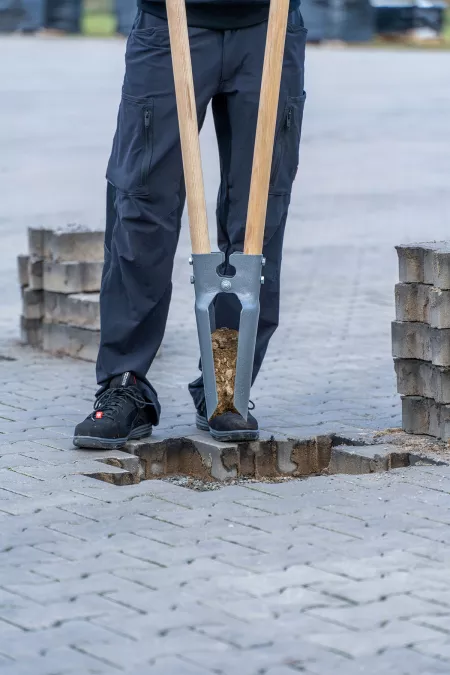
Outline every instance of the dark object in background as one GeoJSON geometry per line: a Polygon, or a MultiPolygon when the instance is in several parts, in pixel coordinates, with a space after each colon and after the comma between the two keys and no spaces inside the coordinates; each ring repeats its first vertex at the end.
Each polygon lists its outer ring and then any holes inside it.
{"type": "Polygon", "coordinates": [[[374,37],[375,27],[375,16],[374,9],[369,0],[302,0],[301,9],[305,24],[308,29],[308,41],[317,43],[326,40],[337,40],[347,42],[368,42],[374,37]]]}
{"type": "Polygon", "coordinates": [[[301,10],[305,26],[308,30],[308,34],[307,38],[308,42],[319,43],[327,38],[327,26],[328,0],[303,0],[301,4],[301,10]]]}
{"type": "Polygon", "coordinates": [[[52,30],[61,31],[67,33],[79,33],[81,29],[82,0],[47,0],[46,14],[45,19],[45,28],[52,30]]]}
{"type": "Polygon", "coordinates": [[[45,6],[45,0],[22,0],[22,4],[24,11],[24,15],[18,27],[18,30],[27,34],[33,34],[42,29],[44,24],[45,6]]]}
{"type": "Polygon", "coordinates": [[[131,0],[115,0],[115,9],[117,21],[117,32],[127,37],[131,31],[137,12],[137,8],[136,3],[131,0]]]}
{"type": "Polygon", "coordinates": [[[7,33],[16,31],[24,15],[24,11],[19,0],[0,0],[0,33],[7,33]]]}
{"type": "Polygon", "coordinates": [[[442,32],[446,6],[445,2],[429,2],[431,3],[420,2],[421,6],[412,4],[407,5],[393,4],[389,3],[383,4],[377,3],[376,12],[376,24],[377,32],[382,35],[397,35],[407,33],[414,29],[427,28],[439,34],[442,32]]]}

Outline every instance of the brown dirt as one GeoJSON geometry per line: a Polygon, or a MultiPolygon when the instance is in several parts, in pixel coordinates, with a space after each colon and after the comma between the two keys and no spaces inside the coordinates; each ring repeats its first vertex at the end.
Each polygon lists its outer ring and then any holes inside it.
{"type": "Polygon", "coordinates": [[[412,454],[424,455],[432,459],[441,459],[445,461],[450,461],[450,442],[445,442],[429,436],[407,434],[402,429],[396,428],[392,428],[381,431],[375,432],[374,437],[374,443],[388,444],[401,447],[406,451],[412,454]]]}
{"type": "Polygon", "coordinates": [[[234,405],[234,393],[236,366],[238,343],[238,331],[226,328],[220,328],[212,333],[212,341],[216,382],[218,398],[218,406],[214,416],[222,414],[226,412],[236,412],[234,405]]]}

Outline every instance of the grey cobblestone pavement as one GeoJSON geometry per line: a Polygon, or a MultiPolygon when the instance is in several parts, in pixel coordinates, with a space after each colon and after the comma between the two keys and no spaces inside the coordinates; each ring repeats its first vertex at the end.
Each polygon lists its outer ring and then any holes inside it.
{"type": "MultiPolygon", "coordinates": [[[[0,43],[1,249],[0,368],[0,674],[135,673],[139,667],[146,675],[256,674],[423,675],[449,672],[450,666],[450,466],[419,466],[374,475],[318,477],[276,484],[252,483],[229,486],[215,492],[197,492],[156,480],[121,488],[85,477],[108,453],[84,453],[71,448],[72,426],[89,411],[94,387],[93,365],[36,354],[16,344],[19,308],[14,257],[25,248],[25,228],[31,224],[59,225],[74,220],[97,226],[102,220],[103,175],[114,122],[123,67],[123,43],[111,41],[4,39],[0,43]]],[[[357,436],[400,424],[389,337],[396,269],[394,243],[445,237],[450,204],[448,123],[450,55],[443,53],[309,50],[308,61],[308,99],[301,169],[294,194],[285,255],[282,325],[272,345],[254,395],[263,430],[277,436],[305,436],[334,431],[342,435],[357,436]]],[[[163,402],[164,417],[155,437],[192,434],[192,415],[185,386],[195,368],[197,350],[186,259],[189,249],[185,227],[176,267],[174,301],[163,351],[151,374],[163,402]]],[[[208,120],[203,137],[208,203],[212,215],[217,174],[212,126],[208,120]]]]}

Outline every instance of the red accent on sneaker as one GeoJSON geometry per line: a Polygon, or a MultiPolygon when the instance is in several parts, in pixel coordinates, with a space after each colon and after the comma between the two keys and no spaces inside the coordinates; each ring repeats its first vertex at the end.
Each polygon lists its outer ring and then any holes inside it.
{"type": "Polygon", "coordinates": [[[103,417],[103,413],[102,411],[98,411],[97,413],[96,411],[95,418],[98,419],[102,419],[103,417]]]}

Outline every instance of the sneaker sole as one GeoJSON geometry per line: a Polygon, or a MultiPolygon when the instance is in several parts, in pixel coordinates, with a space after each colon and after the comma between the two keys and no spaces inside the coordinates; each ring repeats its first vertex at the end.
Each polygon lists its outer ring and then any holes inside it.
{"type": "Polygon", "coordinates": [[[214,439],[223,442],[234,442],[253,441],[259,439],[259,430],[247,430],[225,431],[218,431],[213,429],[204,418],[197,413],[196,416],[196,427],[200,430],[209,432],[214,439]]]}
{"type": "Polygon", "coordinates": [[[110,439],[98,437],[80,436],[75,436],[73,439],[74,446],[85,449],[102,450],[120,449],[124,447],[127,442],[133,440],[137,440],[146,437],[151,436],[152,432],[152,424],[140,426],[124,438],[114,439],[110,439]]]}

